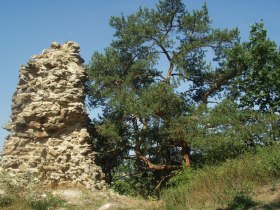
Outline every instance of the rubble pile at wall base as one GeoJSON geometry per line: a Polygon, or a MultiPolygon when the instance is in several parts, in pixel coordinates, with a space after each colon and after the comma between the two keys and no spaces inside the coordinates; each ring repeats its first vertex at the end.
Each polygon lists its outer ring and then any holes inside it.
{"type": "Polygon", "coordinates": [[[21,175],[29,173],[38,178],[43,184],[58,185],[66,185],[85,186],[92,189],[96,188],[100,189],[104,187],[103,175],[100,167],[94,163],[94,154],[89,143],[89,134],[87,129],[88,123],[88,117],[84,103],[84,84],[86,80],[85,70],[82,64],[84,62],[79,53],[80,47],[74,42],[67,42],[63,45],[53,42],[50,49],[45,50],[40,54],[33,57],[26,66],[21,66],[18,86],[13,97],[12,113],[10,122],[3,127],[12,133],[7,137],[2,154],[1,167],[8,172],[21,175]]]}

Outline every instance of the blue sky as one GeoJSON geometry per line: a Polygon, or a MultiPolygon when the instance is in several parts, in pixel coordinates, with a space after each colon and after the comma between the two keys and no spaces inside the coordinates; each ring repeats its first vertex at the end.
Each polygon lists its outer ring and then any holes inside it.
{"type": "MultiPolygon", "coordinates": [[[[0,125],[3,126],[9,119],[11,112],[11,106],[12,96],[15,91],[18,80],[19,67],[30,59],[32,55],[41,53],[43,49],[48,48],[53,40],[62,43],[68,40],[72,40],[78,42],[81,47],[81,54],[87,64],[94,51],[101,51],[110,44],[113,37],[114,30],[109,26],[108,21],[111,16],[128,15],[136,11],[140,6],[145,7],[153,7],[157,1],[155,0],[47,0],[0,0],[0,86],[0,125]]],[[[263,19],[270,38],[280,44],[280,0],[215,0],[182,0],[187,6],[188,10],[200,8],[205,1],[208,6],[210,16],[213,21],[213,26],[221,28],[231,28],[238,27],[241,33],[242,39],[246,41],[250,29],[250,25],[263,19]]],[[[4,129],[0,128],[0,151],[7,133],[4,129]]]]}

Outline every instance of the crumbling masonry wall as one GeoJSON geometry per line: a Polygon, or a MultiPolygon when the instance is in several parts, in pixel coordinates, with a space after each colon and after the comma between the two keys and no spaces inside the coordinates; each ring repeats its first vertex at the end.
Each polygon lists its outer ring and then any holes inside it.
{"type": "Polygon", "coordinates": [[[49,50],[45,50],[40,54],[35,56],[30,60],[26,66],[21,66],[18,86],[13,97],[12,114],[10,122],[3,127],[12,133],[7,137],[2,154],[1,167],[8,172],[15,174],[20,174],[31,173],[45,184],[58,185],[82,185],[88,188],[103,188],[102,174],[101,169],[94,162],[94,154],[89,143],[89,134],[87,130],[88,118],[84,103],[84,92],[83,87],[86,80],[85,70],[82,64],[84,62],[79,53],[80,47],[74,42],[68,42],[62,45],[54,42],[49,50]]]}

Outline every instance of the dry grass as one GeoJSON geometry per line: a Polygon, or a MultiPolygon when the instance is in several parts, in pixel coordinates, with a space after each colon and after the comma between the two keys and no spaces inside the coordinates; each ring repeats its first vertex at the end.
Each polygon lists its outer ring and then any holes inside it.
{"type": "Polygon", "coordinates": [[[118,195],[111,190],[97,191],[92,191],[81,188],[70,188],[65,186],[63,187],[53,188],[41,186],[33,182],[32,179],[25,179],[17,177],[11,177],[4,173],[0,173],[0,209],[7,210],[47,210],[51,209],[68,210],[96,210],[100,209],[115,210],[127,209],[136,210],[143,210],[162,209],[164,205],[160,202],[125,196],[118,195]]]}
{"type": "Polygon", "coordinates": [[[140,210],[162,209],[164,205],[160,202],[148,200],[145,200],[141,198],[137,198],[133,197],[119,195],[111,190],[103,191],[94,191],[94,192],[83,189],[84,190],[70,189],[64,189],[63,191],[67,193],[61,193],[61,189],[53,192],[60,192],[56,195],[65,201],[76,210],[86,210],[101,209],[106,206],[110,209],[119,210],[123,209],[140,210]],[[71,194],[74,195],[75,196],[71,196],[71,194]]]}
{"type": "Polygon", "coordinates": [[[269,210],[280,209],[280,179],[279,182],[275,182],[275,183],[263,186],[256,189],[255,189],[253,197],[253,199],[259,203],[260,204],[256,206],[249,209],[252,210],[260,210],[264,209],[269,210]]]}
{"type": "Polygon", "coordinates": [[[224,208],[238,195],[242,194],[252,196],[257,188],[258,189],[266,184],[270,184],[274,181],[279,180],[280,176],[280,159],[279,146],[274,147],[268,148],[261,150],[256,154],[247,154],[239,158],[226,162],[219,166],[214,166],[192,171],[187,171],[179,175],[182,177],[178,180],[188,180],[184,183],[180,183],[175,187],[168,190],[163,194],[163,198],[166,202],[166,209],[215,209],[220,207],[224,208]]]}

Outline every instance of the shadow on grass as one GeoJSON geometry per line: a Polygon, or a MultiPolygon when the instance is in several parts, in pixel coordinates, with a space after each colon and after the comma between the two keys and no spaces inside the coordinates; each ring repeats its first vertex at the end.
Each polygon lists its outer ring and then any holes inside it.
{"type": "Polygon", "coordinates": [[[226,208],[218,208],[215,210],[237,210],[235,209],[242,210],[250,209],[253,210],[275,210],[279,209],[280,210],[280,199],[279,201],[275,201],[267,204],[257,205],[257,203],[253,204],[250,206],[244,206],[242,207],[240,206],[236,208],[237,207],[230,208],[232,207],[226,208]]]}
{"type": "Polygon", "coordinates": [[[260,206],[262,207],[260,208],[263,208],[265,210],[271,210],[280,209],[280,200],[276,201],[260,206]]]}
{"type": "Polygon", "coordinates": [[[240,193],[239,191],[231,202],[229,202],[227,210],[238,210],[249,209],[251,207],[257,206],[258,204],[258,203],[254,201],[250,195],[245,192],[241,191],[240,193]]]}

